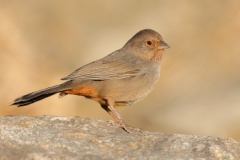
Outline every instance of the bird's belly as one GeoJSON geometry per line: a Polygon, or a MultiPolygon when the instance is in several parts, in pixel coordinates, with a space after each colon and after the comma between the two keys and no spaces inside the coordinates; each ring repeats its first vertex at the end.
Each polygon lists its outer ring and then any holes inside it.
{"type": "Polygon", "coordinates": [[[148,72],[144,74],[131,78],[124,79],[118,80],[112,80],[106,81],[102,88],[103,89],[99,92],[101,97],[112,98],[115,102],[115,106],[120,106],[129,105],[134,103],[142,99],[148,94],[149,94],[158,80],[160,75],[160,69],[156,69],[158,70],[154,70],[154,72],[148,72]]]}

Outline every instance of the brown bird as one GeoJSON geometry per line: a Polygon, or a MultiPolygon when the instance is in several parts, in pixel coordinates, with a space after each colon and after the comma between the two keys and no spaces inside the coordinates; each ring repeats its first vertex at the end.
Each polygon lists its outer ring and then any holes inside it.
{"type": "Polygon", "coordinates": [[[136,34],[120,49],[100,59],[85,65],[76,70],[66,77],[61,79],[66,81],[61,84],[27,94],[16,99],[14,101],[11,105],[24,106],[35,102],[58,93],[62,96],[69,94],[82,96],[97,101],[105,111],[107,111],[112,117],[125,131],[130,132],[130,131],[124,123],[115,107],[130,105],[142,99],[151,91],[158,80],[160,75],[160,64],[163,51],[169,47],[163,40],[160,34],[153,30],[149,29],[145,29],[140,31],[136,34]]]}

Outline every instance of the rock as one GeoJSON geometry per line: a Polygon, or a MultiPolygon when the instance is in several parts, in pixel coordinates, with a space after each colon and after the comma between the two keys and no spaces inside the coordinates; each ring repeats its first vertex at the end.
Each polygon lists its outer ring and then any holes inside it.
{"type": "Polygon", "coordinates": [[[221,138],[206,136],[185,135],[177,134],[170,135],[158,133],[154,133],[145,131],[130,133],[132,134],[127,133],[117,126],[111,121],[96,120],[77,117],[65,117],[43,116],[34,117],[20,116],[8,116],[4,117],[0,117],[0,159],[74,159],[96,160],[107,159],[179,159],[199,159],[203,160],[216,159],[224,159],[229,160],[240,159],[240,143],[231,138],[221,138]]]}

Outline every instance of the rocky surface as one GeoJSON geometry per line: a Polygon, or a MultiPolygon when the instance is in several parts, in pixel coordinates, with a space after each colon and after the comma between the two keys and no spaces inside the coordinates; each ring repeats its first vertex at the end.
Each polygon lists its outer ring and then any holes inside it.
{"type": "Polygon", "coordinates": [[[199,159],[203,160],[216,159],[224,159],[229,160],[240,159],[240,143],[231,138],[221,138],[206,136],[184,135],[176,134],[170,135],[157,133],[153,133],[145,131],[130,133],[132,134],[127,133],[117,126],[111,121],[96,120],[77,117],[65,117],[43,116],[34,117],[20,116],[8,116],[4,117],[0,117],[0,159],[74,159],[84,159],[88,160],[109,159],[183,159],[199,159]]]}

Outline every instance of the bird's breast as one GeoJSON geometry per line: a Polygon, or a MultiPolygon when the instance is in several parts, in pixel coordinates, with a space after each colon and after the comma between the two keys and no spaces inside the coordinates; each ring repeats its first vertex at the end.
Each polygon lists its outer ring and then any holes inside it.
{"type": "Polygon", "coordinates": [[[160,75],[160,66],[158,65],[154,65],[152,66],[144,68],[142,73],[134,77],[126,78],[127,79],[113,80],[105,81],[100,93],[102,97],[111,97],[119,106],[128,105],[129,105],[138,101],[142,99],[147,95],[148,95],[155,85],[159,79],[160,75]]]}

